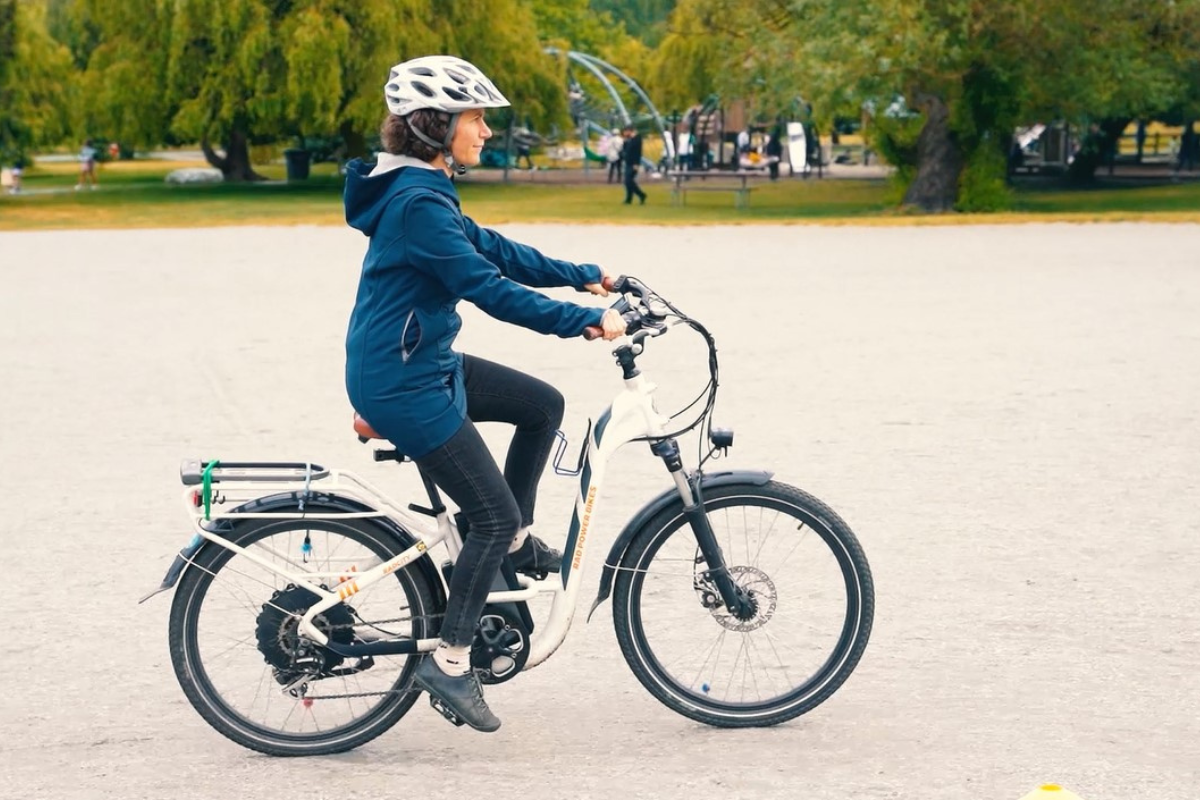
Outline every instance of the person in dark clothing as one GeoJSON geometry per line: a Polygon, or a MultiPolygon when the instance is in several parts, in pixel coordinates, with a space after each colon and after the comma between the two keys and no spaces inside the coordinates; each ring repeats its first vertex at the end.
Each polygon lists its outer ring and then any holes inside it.
{"type": "Polygon", "coordinates": [[[783,151],[782,143],[783,131],[783,126],[777,124],[772,130],[768,141],[765,147],[765,154],[768,160],[770,179],[773,181],[778,179],[779,175],[780,163],[783,151]]]}
{"type": "Polygon", "coordinates": [[[525,373],[452,350],[462,322],[455,306],[466,299],[491,316],[543,333],[572,338],[598,327],[607,340],[621,335],[626,327],[618,312],[554,300],[527,287],[571,287],[603,296],[606,273],[599,265],[555,260],[478,225],[462,214],[451,176],[479,163],[484,143],[493,135],[484,118],[485,109],[510,105],[490,80],[472,64],[451,56],[429,56],[393,66],[384,91],[389,112],[381,129],[384,149],[374,164],[355,160],[348,164],[344,198],[347,223],[370,237],[346,341],[346,389],[353,408],[376,433],[396,445],[459,506],[471,529],[454,564],[438,648],[414,669],[414,683],[477,731],[495,731],[501,724],[484,701],[481,686],[470,665],[470,647],[489,591],[506,553],[518,572],[559,572],[562,555],[529,533],[539,481],[563,414],[563,398],[555,388],[525,373]],[[510,423],[517,426],[502,473],[474,425],[481,421],[510,423]]]}
{"type": "Polygon", "coordinates": [[[1199,141],[1194,129],[1194,121],[1186,120],[1181,135],[1176,172],[1181,170],[1192,171],[1196,162],[1197,152],[1199,141]]]}
{"type": "Polygon", "coordinates": [[[626,191],[625,204],[630,204],[635,194],[639,199],[640,204],[645,204],[646,194],[639,187],[636,180],[643,153],[641,136],[632,125],[626,125],[623,131],[624,143],[622,149],[622,160],[624,164],[624,184],[626,191]]]}
{"type": "Polygon", "coordinates": [[[514,162],[514,167],[521,168],[523,159],[525,163],[525,167],[531,171],[535,169],[531,156],[531,147],[536,141],[536,135],[526,129],[518,129],[514,134],[514,140],[516,155],[514,162]]]}

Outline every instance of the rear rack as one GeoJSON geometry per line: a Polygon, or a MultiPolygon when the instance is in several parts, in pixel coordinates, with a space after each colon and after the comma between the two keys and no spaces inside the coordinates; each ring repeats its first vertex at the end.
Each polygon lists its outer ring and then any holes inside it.
{"type": "Polygon", "coordinates": [[[207,475],[209,482],[213,484],[224,482],[249,482],[282,483],[301,481],[308,483],[326,478],[331,473],[325,468],[316,464],[305,462],[210,462],[186,458],[181,464],[180,475],[183,486],[195,486],[203,484],[207,475]]]}

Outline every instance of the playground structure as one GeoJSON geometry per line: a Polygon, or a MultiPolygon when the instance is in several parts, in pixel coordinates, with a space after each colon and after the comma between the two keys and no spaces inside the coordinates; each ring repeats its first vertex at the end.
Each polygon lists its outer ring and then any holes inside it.
{"type": "Polygon", "coordinates": [[[551,56],[564,55],[568,63],[568,93],[570,114],[583,148],[585,170],[590,162],[607,164],[606,156],[591,146],[592,137],[602,138],[611,135],[611,131],[631,124],[640,131],[649,126],[662,142],[662,154],[658,162],[645,156],[642,163],[647,169],[660,171],[674,164],[676,156],[675,145],[658,110],[636,81],[614,66],[594,56],[576,51],[564,51],[548,46],[544,51],[551,56]]]}

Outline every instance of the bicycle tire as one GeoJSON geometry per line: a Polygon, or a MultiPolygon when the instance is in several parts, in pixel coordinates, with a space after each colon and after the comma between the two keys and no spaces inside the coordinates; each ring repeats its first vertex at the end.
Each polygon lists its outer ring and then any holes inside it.
{"type": "MultiPolygon", "coordinates": [[[[237,709],[214,683],[200,646],[201,619],[209,592],[236,555],[230,549],[207,544],[184,575],[175,593],[169,620],[169,648],[176,676],[188,700],[206,722],[227,738],[247,748],[273,756],[309,756],[344,752],[362,745],[387,731],[409,711],[419,694],[411,678],[417,657],[387,657],[405,659],[396,678],[380,691],[365,694],[380,697],[378,704],[347,724],[310,732],[288,732],[254,721],[237,709]]],[[[226,538],[245,549],[273,536],[301,530],[342,537],[383,561],[410,546],[393,532],[366,519],[330,520],[256,519],[234,522],[226,538]]],[[[411,611],[411,637],[426,638],[437,625],[432,622],[441,611],[436,594],[420,571],[411,565],[395,572],[396,584],[386,579],[363,590],[364,595],[383,584],[382,594],[399,590],[411,611]]],[[[247,630],[240,621],[230,636],[246,636],[245,643],[256,650],[264,671],[270,666],[258,637],[260,612],[247,630]]],[[[248,596],[244,602],[246,615],[255,611],[260,599],[263,613],[275,597],[265,587],[260,595],[248,596]]],[[[264,675],[259,675],[259,691],[266,685],[266,716],[274,692],[281,691],[264,675]]],[[[239,665],[248,673],[255,652],[238,653],[239,665]]],[[[302,706],[301,721],[315,703],[307,697],[294,700],[302,706]]],[[[347,707],[353,709],[353,692],[345,693],[347,707]]],[[[357,597],[333,608],[344,609],[357,597]]]]}
{"type": "MultiPolygon", "coordinates": [[[[826,505],[800,489],[773,481],[763,485],[728,485],[704,492],[704,505],[730,569],[740,585],[757,587],[760,609],[750,621],[740,621],[722,612],[711,585],[705,587],[702,572],[707,568],[696,546],[681,501],[656,514],[635,534],[620,561],[615,587],[613,612],[615,632],[624,657],[638,680],[656,699],[683,716],[715,727],[760,727],[778,724],[811,711],[831,696],[854,671],[867,645],[873,621],[874,591],[870,569],[859,542],[844,521],[826,505]],[[763,671],[773,688],[776,680],[788,681],[788,667],[780,653],[781,635],[790,632],[783,609],[794,615],[798,599],[780,596],[777,584],[793,576],[781,566],[773,578],[757,565],[766,543],[760,543],[752,558],[750,531],[757,513],[760,528],[770,516],[772,528],[781,518],[796,522],[796,531],[813,530],[828,553],[818,560],[836,562],[836,575],[831,567],[824,595],[844,591],[845,605],[838,631],[825,636],[836,641],[823,659],[816,647],[819,664],[803,683],[775,696],[762,698],[757,676],[751,673],[758,698],[734,700],[715,697],[716,681],[701,678],[714,649],[718,651],[711,668],[715,677],[728,631],[743,634],[728,682],[730,691],[738,669],[738,656],[744,655],[745,671],[760,644],[747,644],[747,634],[761,630],[778,663],[763,671]],[[672,594],[687,596],[689,589],[695,596],[684,622],[663,623],[655,632],[659,645],[647,634],[646,602],[672,594]],[[674,640],[694,630],[706,638],[714,633],[708,622],[716,622],[716,636],[691,684],[667,668],[697,650],[674,646],[674,640]],[[732,510],[742,512],[746,558],[733,554],[740,546],[732,531],[722,531],[719,517],[729,522],[732,510]],[[680,563],[680,573],[658,572],[653,564],[675,536],[677,559],[660,558],[680,563]],[[691,585],[683,585],[689,560],[692,566],[691,585]],[[684,655],[665,665],[673,648],[684,655]],[[649,576],[662,576],[647,588],[649,576]],[[736,631],[738,627],[756,626],[752,631],[736,631]]],[[[816,581],[810,574],[802,579],[815,582],[805,601],[815,610],[816,581]]],[[[837,621],[836,603],[830,599],[830,620],[837,621]]],[[[802,533],[793,552],[808,538],[802,533]]],[[[788,657],[800,655],[800,650],[786,650],[788,657]]],[[[742,675],[743,695],[746,688],[746,674],[742,675]]],[[[771,651],[761,660],[770,662],[771,651]]]]}

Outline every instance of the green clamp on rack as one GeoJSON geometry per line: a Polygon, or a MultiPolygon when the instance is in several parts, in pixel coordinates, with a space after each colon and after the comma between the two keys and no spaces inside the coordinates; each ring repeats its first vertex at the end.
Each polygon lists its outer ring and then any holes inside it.
{"type": "Polygon", "coordinates": [[[212,493],[211,487],[212,481],[212,472],[215,467],[219,466],[220,460],[212,460],[205,467],[202,474],[202,497],[204,508],[204,518],[206,521],[210,520],[212,493]]]}

